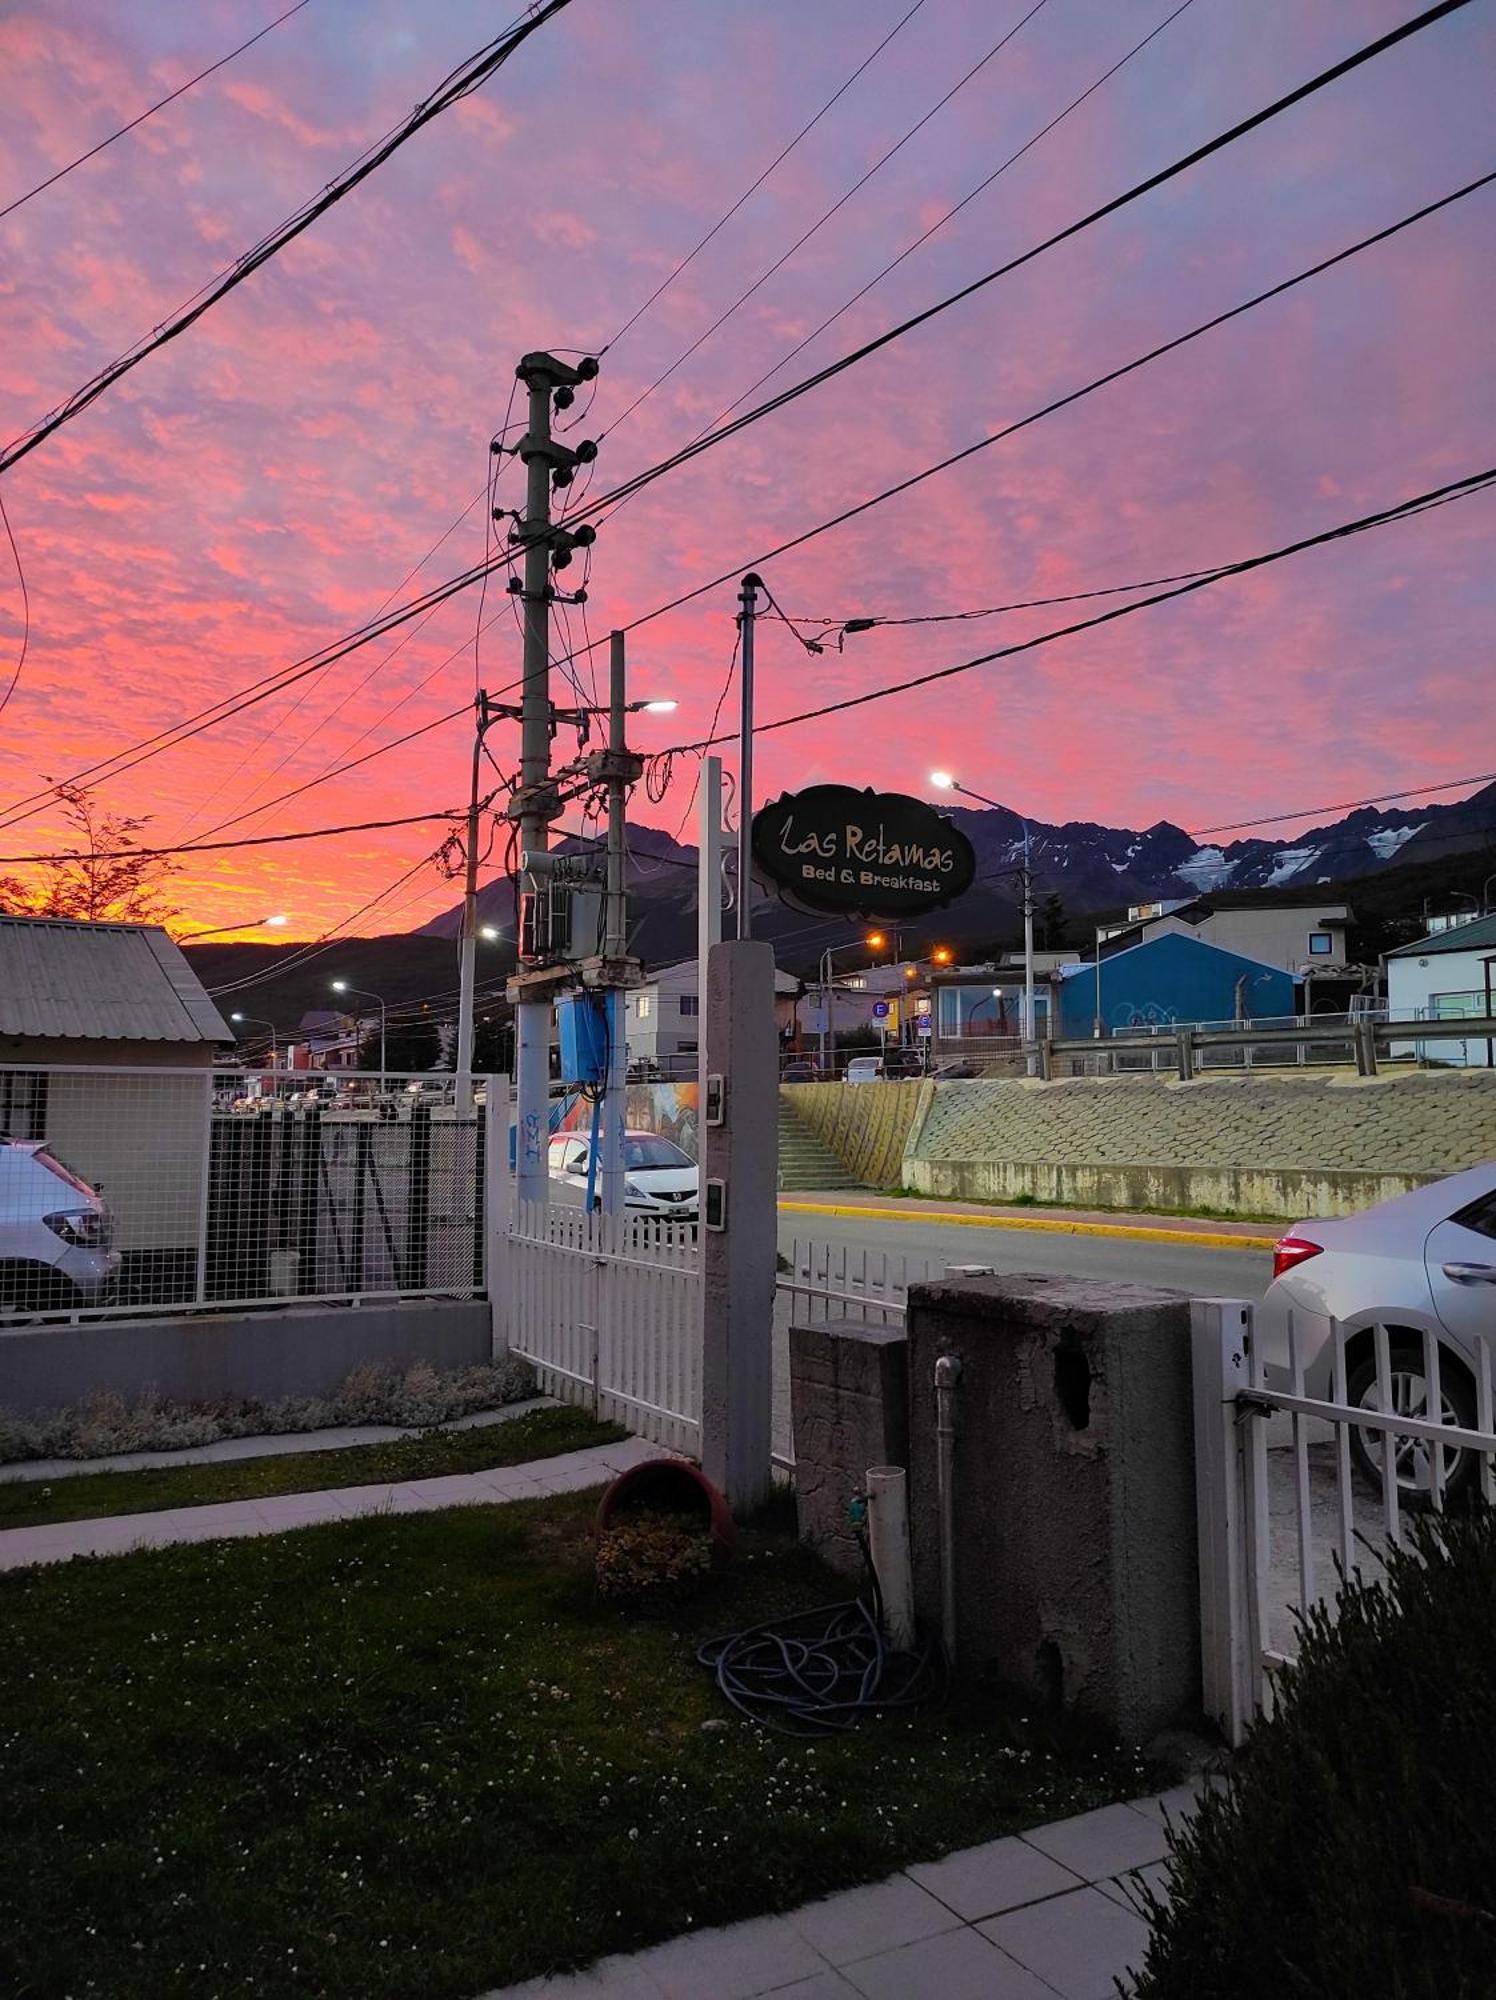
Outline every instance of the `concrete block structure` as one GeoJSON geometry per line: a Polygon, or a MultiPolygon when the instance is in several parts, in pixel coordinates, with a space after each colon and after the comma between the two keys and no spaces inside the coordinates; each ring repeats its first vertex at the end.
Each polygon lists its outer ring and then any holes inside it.
{"type": "Polygon", "coordinates": [[[796,1496],[800,1536],[834,1568],[861,1580],[865,1567],[851,1521],[850,1504],[870,1466],[908,1464],[906,1337],[903,1328],[848,1321],[790,1328],[790,1370],[794,1436],[796,1496]]]}
{"type": "Polygon", "coordinates": [[[908,1309],[909,1473],[916,1600],[921,1618],[938,1628],[942,1612],[941,1508],[935,1372],[941,1356],[959,1360],[951,1476],[955,1667],[963,1678],[989,1678],[1095,1716],[1128,1741],[1139,1742],[1200,1713],[1200,1655],[1188,1300],[1182,1295],[1113,1283],[1036,1276],[953,1280],[911,1290],[908,1309]]]}

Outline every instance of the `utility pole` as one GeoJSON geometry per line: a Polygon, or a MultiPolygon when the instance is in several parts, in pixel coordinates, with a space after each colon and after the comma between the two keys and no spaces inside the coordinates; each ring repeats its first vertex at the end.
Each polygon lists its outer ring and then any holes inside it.
{"type": "MultiPolygon", "coordinates": [[[[627,954],[626,859],[626,805],[629,784],[637,781],[641,763],[628,752],[625,741],[626,693],[625,634],[615,629],[610,636],[609,727],[604,769],[608,801],[607,845],[602,955],[604,977],[616,980],[627,954]]],[[[627,1065],[625,987],[614,983],[606,988],[607,1072],[600,1125],[601,1206],[605,1213],[621,1213],[625,1201],[624,1142],[627,1065]]]]}
{"type": "Polygon", "coordinates": [[[744,940],[751,936],[750,896],[752,873],[751,842],[753,763],[754,687],[754,647],[757,592],[763,581],[756,573],[747,573],[742,580],[740,594],[741,685],[737,891],[737,937],[744,940]]]}
{"type": "Polygon", "coordinates": [[[1021,1027],[1022,1037],[1026,1049],[1032,1055],[1036,1038],[1035,980],[1034,971],[1034,906],[1032,882],[1030,827],[1025,819],[1023,841],[1023,860],[1021,873],[1025,974],[1021,1027]]]}
{"type": "Polygon", "coordinates": [[[480,689],[475,696],[475,725],[465,851],[465,888],[459,948],[459,1006],[456,1045],[454,1053],[456,1115],[463,1118],[472,1112],[472,1062],[474,1029],[475,967],[478,929],[477,910],[481,756],[484,733],[490,720],[488,695],[480,689]]]}
{"type": "Polygon", "coordinates": [[[528,427],[516,450],[527,472],[526,512],[511,531],[510,541],[523,544],[523,628],[520,781],[507,810],[520,829],[522,879],[528,880],[532,915],[529,938],[519,938],[520,962],[509,992],[516,1009],[516,1192],[519,1202],[544,1202],[548,1193],[550,1011],[555,992],[571,975],[540,963],[546,956],[549,902],[548,828],[563,806],[549,767],[553,719],[549,691],[550,574],[553,560],[568,561],[572,547],[592,542],[595,531],[585,526],[572,533],[552,526],[550,507],[552,483],[565,484],[588,448],[575,451],[552,440],[552,398],[560,408],[570,406],[577,385],[596,376],[598,363],[589,357],[574,367],[543,351],[523,356],[515,372],[528,392],[528,427]]]}

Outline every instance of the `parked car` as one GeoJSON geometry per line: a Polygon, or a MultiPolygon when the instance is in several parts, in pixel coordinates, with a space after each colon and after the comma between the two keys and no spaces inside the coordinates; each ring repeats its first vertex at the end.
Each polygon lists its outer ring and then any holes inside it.
{"type": "Polygon", "coordinates": [[[843,1079],[847,1084],[859,1084],[880,1080],[884,1075],[883,1057],[867,1055],[851,1058],[847,1063],[843,1079]]]}
{"type": "Polygon", "coordinates": [[[815,1062],[808,1058],[796,1058],[785,1063],[781,1073],[781,1081],[787,1083],[798,1083],[817,1081],[820,1073],[815,1062]]]}
{"type": "MultiPolygon", "coordinates": [[[[1274,1246],[1274,1275],[1256,1319],[1270,1385],[1289,1386],[1289,1315],[1297,1332],[1309,1397],[1333,1400],[1334,1320],[1346,1328],[1346,1396],[1352,1406],[1379,1409],[1374,1329],[1387,1329],[1390,1401],[1395,1413],[1423,1418],[1428,1410],[1424,1333],[1438,1341],[1440,1422],[1477,1429],[1476,1366],[1480,1339],[1496,1340],[1496,1161],[1448,1177],[1345,1218],[1304,1220],[1274,1246]]],[[[1406,1438],[1393,1446],[1399,1496],[1417,1504],[1431,1489],[1432,1446],[1406,1438]]],[[[1383,1444],[1381,1432],[1353,1428],[1350,1447],[1360,1469],[1380,1486],[1383,1444]]],[[[1439,1446],[1446,1493],[1468,1483],[1477,1468],[1473,1451],[1439,1446]]]]}
{"type": "Polygon", "coordinates": [[[883,1075],[890,1080],[908,1080],[922,1077],[925,1072],[925,1061],[923,1053],[917,1048],[892,1047],[886,1053],[883,1060],[883,1075]]]}
{"type": "MultiPolygon", "coordinates": [[[[699,1202],[699,1174],[697,1164],[675,1143],[659,1134],[630,1130],[624,1134],[625,1210],[691,1222],[697,1221],[699,1202]]],[[[571,1190],[580,1190],[585,1201],[592,1147],[590,1137],[572,1133],[553,1136],[549,1144],[548,1165],[550,1179],[571,1190]]],[[[594,1186],[593,1203],[598,1206],[599,1197],[594,1186]]]]}
{"type": "Polygon", "coordinates": [[[0,1309],[25,1312],[62,1311],[108,1303],[117,1288],[121,1257],[112,1247],[113,1217],[101,1193],[65,1166],[42,1142],[0,1138],[0,1309]]]}

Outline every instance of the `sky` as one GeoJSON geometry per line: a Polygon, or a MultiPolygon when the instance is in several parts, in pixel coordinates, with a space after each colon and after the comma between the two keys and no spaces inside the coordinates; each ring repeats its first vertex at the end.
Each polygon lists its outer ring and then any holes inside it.
{"type": "MultiPolygon", "coordinates": [[[[1,487],[30,592],[30,653],[0,728],[0,801],[8,806],[299,658],[484,555],[488,449],[528,349],[601,349],[908,10],[912,0],[575,0],[486,85],[423,132],[277,259],[13,470],[1,487]]],[[[1495,166],[1489,110],[1496,10],[1481,0],[653,486],[599,525],[585,607],[555,632],[559,654],[718,575],[757,566],[792,617],[915,616],[1129,583],[1252,555],[1496,462],[1488,344],[1496,300],[1495,187],[781,558],[764,551],[1495,166]]],[[[1492,493],[921,690],[758,740],[754,802],[818,780],[924,792],[932,766],[1037,819],[1195,827],[1443,782],[1492,768],[1492,493]]],[[[1165,18],[1179,0],[1042,1],[934,0],[924,0],[867,70],[614,346],[567,440],[600,439],[594,496],[688,441],[1165,18]],[[637,409],[627,406],[1015,26],[1011,39],[637,409]]],[[[0,223],[0,433],[21,432],[325,184],[509,19],[474,0],[312,0],[249,51],[0,223]]],[[[390,638],[100,787],[105,809],[148,817],[151,841],[223,838],[447,810],[465,799],[472,735],[458,719],[322,784],[322,774],[518,678],[519,639],[503,581],[457,597],[403,643],[390,638]]],[[[1412,0],[1197,0],[772,379],[777,389],[1010,257],[1418,11],[1412,0]]],[[[0,207],[274,18],[276,0],[17,0],[0,20],[0,207]]],[[[411,928],[454,901],[454,886],[429,859],[440,825],[189,858],[172,887],[182,925],[290,938],[411,928]]],[[[760,722],[955,662],[1064,622],[1064,609],[864,633],[817,658],[772,619],[758,631],[756,711],[760,722]]],[[[735,579],[630,636],[631,693],[678,698],[678,714],[637,718],[633,746],[647,753],[706,734],[734,651],[735,579]]],[[[694,765],[677,757],[662,800],[635,794],[632,816],[674,832],[686,811],[694,765]]],[[[0,537],[0,689],[21,644],[21,593],[0,537]]],[[[0,858],[47,850],[63,829],[51,808],[0,825],[0,858]]],[[[518,731],[504,722],[488,738],[497,766],[514,768],[518,731]]],[[[496,503],[521,503],[521,469],[505,459],[496,503]]]]}

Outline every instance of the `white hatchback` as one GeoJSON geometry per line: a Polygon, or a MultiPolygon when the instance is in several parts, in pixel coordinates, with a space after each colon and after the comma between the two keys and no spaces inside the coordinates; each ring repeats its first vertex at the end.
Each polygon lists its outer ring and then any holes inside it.
{"type": "MultiPolygon", "coordinates": [[[[1482,1339],[1496,1348],[1496,1166],[1495,1162],[1455,1174],[1347,1217],[1298,1222],[1275,1246],[1273,1277],[1258,1312],[1259,1339],[1271,1386],[1289,1387],[1289,1317],[1299,1342],[1308,1396],[1333,1400],[1334,1322],[1346,1333],[1346,1396],[1351,1405],[1379,1409],[1375,1329],[1385,1327],[1388,1345],[1390,1402],[1395,1413],[1422,1418],[1428,1409],[1425,1334],[1438,1342],[1440,1422],[1477,1429],[1476,1359],[1482,1339]]],[[[1393,1447],[1400,1493],[1415,1500],[1431,1486],[1430,1450],[1412,1439],[1393,1447]]],[[[1381,1483],[1381,1434],[1367,1429],[1351,1431],[1352,1450],[1363,1471],[1381,1483]]],[[[1468,1482],[1475,1470],[1474,1453],[1440,1446],[1447,1491],[1468,1482]]]]}
{"type": "Polygon", "coordinates": [[[28,1313],[63,1311],[108,1303],[117,1287],[121,1258],[112,1247],[113,1217],[100,1193],[61,1163],[42,1142],[0,1138],[0,1309],[28,1313]]]}
{"type": "MultiPolygon", "coordinates": [[[[625,1208],[629,1211],[695,1223],[699,1206],[699,1175],[696,1163],[674,1142],[658,1134],[631,1130],[624,1135],[625,1208]]],[[[590,1137],[573,1133],[555,1135],[549,1144],[548,1165],[550,1180],[584,1195],[588,1185],[592,1150],[590,1137]]],[[[593,1206],[600,1200],[594,1176],[593,1206]]]]}

